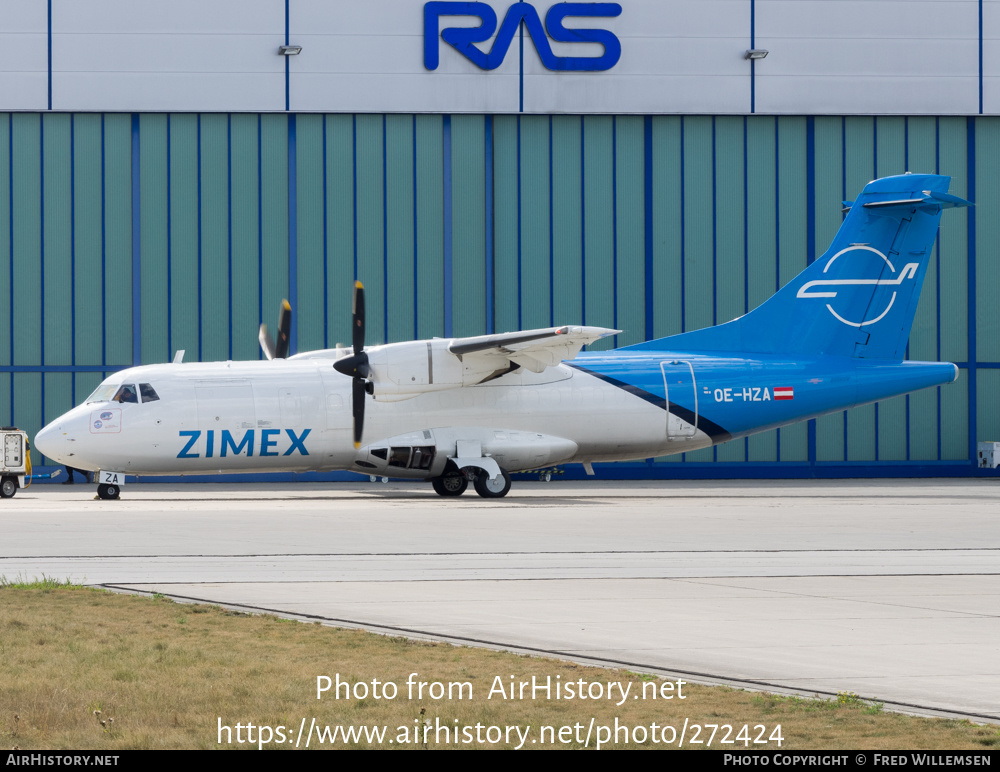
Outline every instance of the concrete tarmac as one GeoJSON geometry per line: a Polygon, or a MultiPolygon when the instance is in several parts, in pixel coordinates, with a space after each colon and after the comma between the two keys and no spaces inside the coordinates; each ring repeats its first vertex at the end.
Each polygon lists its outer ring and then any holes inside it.
{"type": "Polygon", "coordinates": [[[994,482],[973,480],[895,480],[891,481],[517,482],[506,499],[440,498],[425,484],[140,484],[125,486],[120,502],[93,501],[94,486],[35,485],[0,504],[0,574],[9,579],[46,576],[235,606],[452,642],[506,648],[684,677],[688,680],[828,696],[845,690],[898,707],[1000,722],[1000,490],[994,482]]]}

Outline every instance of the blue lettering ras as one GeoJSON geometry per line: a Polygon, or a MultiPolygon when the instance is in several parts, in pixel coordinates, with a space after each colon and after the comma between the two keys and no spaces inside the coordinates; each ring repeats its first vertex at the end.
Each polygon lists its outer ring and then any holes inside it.
{"type": "Polygon", "coordinates": [[[424,50],[425,68],[436,70],[439,63],[439,37],[482,70],[496,70],[504,61],[515,33],[523,23],[544,66],[552,71],[606,71],[615,66],[621,57],[621,43],[610,30],[566,28],[562,22],[568,17],[617,17],[623,12],[619,3],[556,3],[546,13],[544,30],[537,12],[531,4],[520,1],[510,6],[489,52],[485,53],[473,44],[488,41],[497,29],[497,15],[485,2],[461,2],[437,0],[424,5],[425,39],[424,50]],[[549,38],[564,43],[597,43],[603,46],[604,54],[594,57],[556,56],[549,45],[549,38]],[[441,16],[472,16],[481,19],[478,27],[446,27],[440,31],[441,16]]]}

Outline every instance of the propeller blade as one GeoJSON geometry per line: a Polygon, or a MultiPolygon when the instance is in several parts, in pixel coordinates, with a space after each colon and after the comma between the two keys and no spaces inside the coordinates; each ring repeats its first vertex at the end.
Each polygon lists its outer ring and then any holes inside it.
{"type": "Polygon", "coordinates": [[[356,280],[352,306],[352,342],[355,356],[359,354],[364,350],[365,336],[365,314],[364,291],[363,284],[356,280]]]}
{"type": "Polygon", "coordinates": [[[267,360],[273,360],[275,357],[275,344],[268,331],[266,324],[261,324],[259,331],[259,340],[261,348],[267,360]]]}
{"type": "Polygon", "coordinates": [[[287,357],[289,352],[292,309],[287,299],[283,299],[279,315],[279,320],[278,333],[275,350],[275,357],[283,359],[287,357]]]}
{"type": "Polygon", "coordinates": [[[355,449],[360,448],[363,431],[365,406],[366,388],[366,384],[364,380],[360,378],[354,378],[352,384],[352,406],[354,429],[354,445],[355,449]]]}

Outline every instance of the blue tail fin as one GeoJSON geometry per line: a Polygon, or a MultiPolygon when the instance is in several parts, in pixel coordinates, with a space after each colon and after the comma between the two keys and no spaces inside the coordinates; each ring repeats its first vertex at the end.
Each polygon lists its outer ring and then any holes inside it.
{"type": "Polygon", "coordinates": [[[908,174],[871,181],[853,204],[827,252],[754,311],[729,323],[632,346],[631,349],[708,350],[810,355],[818,354],[902,360],[943,208],[971,205],[948,193],[949,176],[908,174]]]}

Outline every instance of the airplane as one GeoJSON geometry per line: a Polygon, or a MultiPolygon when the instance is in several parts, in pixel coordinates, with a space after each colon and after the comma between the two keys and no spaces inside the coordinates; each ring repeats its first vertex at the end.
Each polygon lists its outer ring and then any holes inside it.
{"type": "Polygon", "coordinates": [[[57,463],[99,472],[99,498],[118,499],[125,475],[190,475],[233,472],[291,472],[348,470],[373,476],[429,480],[438,495],[461,496],[471,484],[482,498],[505,497],[511,486],[510,473],[578,462],[592,475],[593,463],[647,458],[691,451],[852,407],[955,381],[959,370],[952,363],[904,361],[905,349],[942,211],[972,204],[948,193],[949,176],[909,173],[868,182],[855,202],[845,202],[846,217],[827,252],[755,310],[727,323],[608,351],[581,351],[583,346],[621,331],[591,326],[568,326],[461,338],[412,341],[365,347],[364,287],[355,283],[351,347],[287,355],[291,308],[284,302],[277,345],[262,325],[259,338],[267,359],[243,362],[183,363],[182,351],[172,363],[135,367],[112,374],[80,405],[41,429],[35,447],[57,463]]]}

